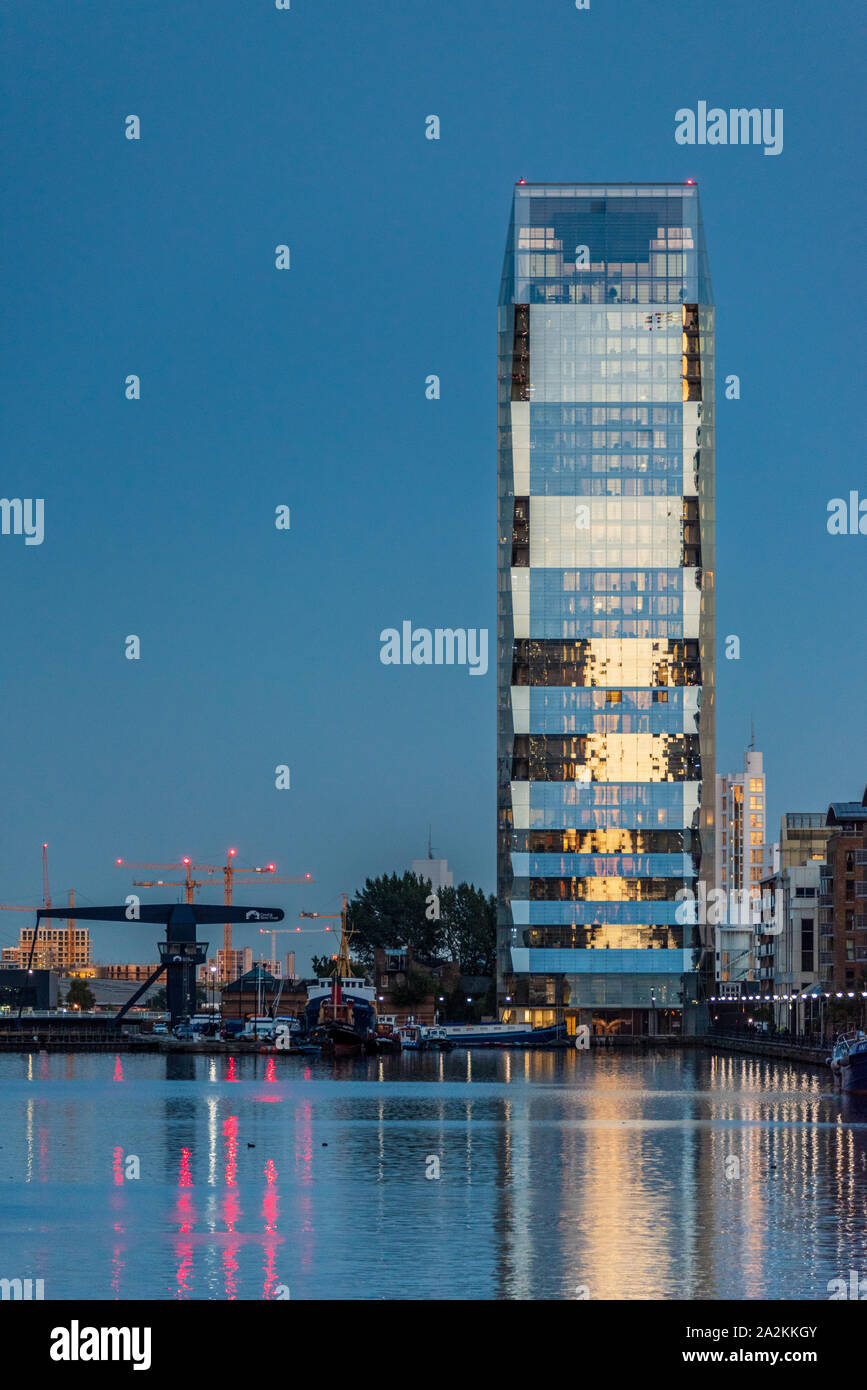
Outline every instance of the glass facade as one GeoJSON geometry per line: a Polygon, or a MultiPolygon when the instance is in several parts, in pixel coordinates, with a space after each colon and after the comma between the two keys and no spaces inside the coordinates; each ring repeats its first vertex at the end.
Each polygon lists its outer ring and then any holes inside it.
{"type": "Polygon", "coordinates": [[[678,1027],[682,1002],[697,996],[699,976],[713,961],[695,927],[678,924],[677,890],[713,884],[714,702],[714,593],[713,308],[697,188],[693,185],[519,185],[515,189],[499,300],[498,637],[498,988],[503,1016],[649,1031],[678,1027]]]}

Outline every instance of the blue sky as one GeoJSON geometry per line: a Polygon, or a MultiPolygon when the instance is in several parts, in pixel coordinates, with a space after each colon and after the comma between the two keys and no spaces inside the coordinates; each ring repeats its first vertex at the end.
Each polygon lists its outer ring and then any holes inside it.
{"type": "MultiPolygon", "coordinates": [[[[856,4],[595,1],[581,13],[568,1],[391,5],[295,0],[287,13],[265,0],[47,6],[9,0],[3,20],[3,202],[2,495],[45,499],[45,543],[0,535],[4,628],[2,689],[3,775],[0,902],[39,901],[41,843],[48,840],[54,899],[73,886],[81,904],[117,901],[131,888],[113,860],[220,862],[230,844],[246,865],[274,860],[285,875],[313,872],[315,886],[263,893],[268,904],[330,911],[368,875],[404,868],[432,842],[458,875],[494,889],[495,673],[472,679],[465,668],[382,666],[379,630],[401,624],[496,628],[496,297],[514,181],[698,180],[718,312],[718,765],[739,768],[752,716],[767,765],[771,827],[785,810],[823,809],[832,798],[860,797],[865,782],[863,602],[867,538],[827,535],[827,501],[867,487],[857,409],[863,389],[861,94],[856,4]],[[697,104],[784,108],[784,152],[771,158],[757,148],[677,146],[674,111],[697,104]],[[741,400],[721,400],[723,376],[740,375],[741,400]],[[291,271],[274,269],[274,247],[291,246],[291,271]],[[722,658],[728,633],[741,636],[741,660],[722,658]],[[127,374],[141,376],[142,400],[123,398],[127,374]],[[274,529],[274,508],[291,506],[291,531],[274,529]],[[123,658],[127,634],[141,637],[141,661],[123,658]],[[427,374],[442,377],[441,400],[424,399],[427,374]],[[291,766],[291,790],[274,789],[276,765],[291,766]],[[128,114],[141,117],[141,141],[123,138],[128,114]],[[424,139],[426,115],[440,116],[441,140],[424,139]]],[[[154,959],[151,929],[94,928],[96,954],[103,959],[154,959]]],[[[0,944],[11,944],[26,917],[0,914],[0,944]]]]}

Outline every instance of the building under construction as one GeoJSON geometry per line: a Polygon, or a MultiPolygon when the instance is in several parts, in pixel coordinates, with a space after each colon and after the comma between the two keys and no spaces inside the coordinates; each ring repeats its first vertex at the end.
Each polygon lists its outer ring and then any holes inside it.
{"type": "MultiPolygon", "coordinates": [[[[31,968],[43,970],[68,970],[85,967],[91,964],[92,952],[90,931],[75,924],[68,927],[40,927],[37,933],[31,968]]],[[[23,967],[28,965],[33,944],[34,929],[30,927],[20,929],[18,946],[3,948],[0,957],[3,963],[23,967]]]]}

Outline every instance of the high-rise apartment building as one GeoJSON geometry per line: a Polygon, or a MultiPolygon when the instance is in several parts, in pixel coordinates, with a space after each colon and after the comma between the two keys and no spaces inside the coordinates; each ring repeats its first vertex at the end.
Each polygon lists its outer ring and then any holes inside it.
{"type": "Polygon", "coordinates": [[[498,987],[504,1017],[635,1032],[680,1027],[682,1006],[696,997],[700,956],[695,928],[678,924],[678,889],[713,884],[714,626],[713,308],[697,188],[691,184],[520,184],[515,187],[499,304],[498,641],[498,987]]]}
{"type": "MultiPolygon", "coordinates": [[[[734,774],[717,774],[715,781],[715,888],[725,893],[729,907],[715,926],[716,978],[722,994],[738,994],[741,985],[757,980],[760,937],[752,923],[750,910],[740,910],[746,905],[745,892],[760,900],[762,879],[773,867],[771,850],[767,843],[766,790],[762,753],[751,748],[745,752],[743,772],[734,774]]],[[[760,921],[760,910],[757,906],[755,918],[760,921]]]]}

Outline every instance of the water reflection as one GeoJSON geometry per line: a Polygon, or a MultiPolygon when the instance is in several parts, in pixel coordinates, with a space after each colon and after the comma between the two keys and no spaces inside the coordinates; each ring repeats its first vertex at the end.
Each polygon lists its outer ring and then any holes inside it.
{"type": "Polygon", "coordinates": [[[867,1270],[867,1104],[833,1094],[822,1075],[739,1054],[453,1053],[340,1063],[271,1057],[0,1055],[5,1139],[0,1158],[9,1221],[3,1252],[12,1264],[45,1279],[49,1298],[269,1299],[285,1283],[294,1298],[576,1298],[585,1287],[595,1299],[828,1298],[828,1281],[867,1270]]]}

